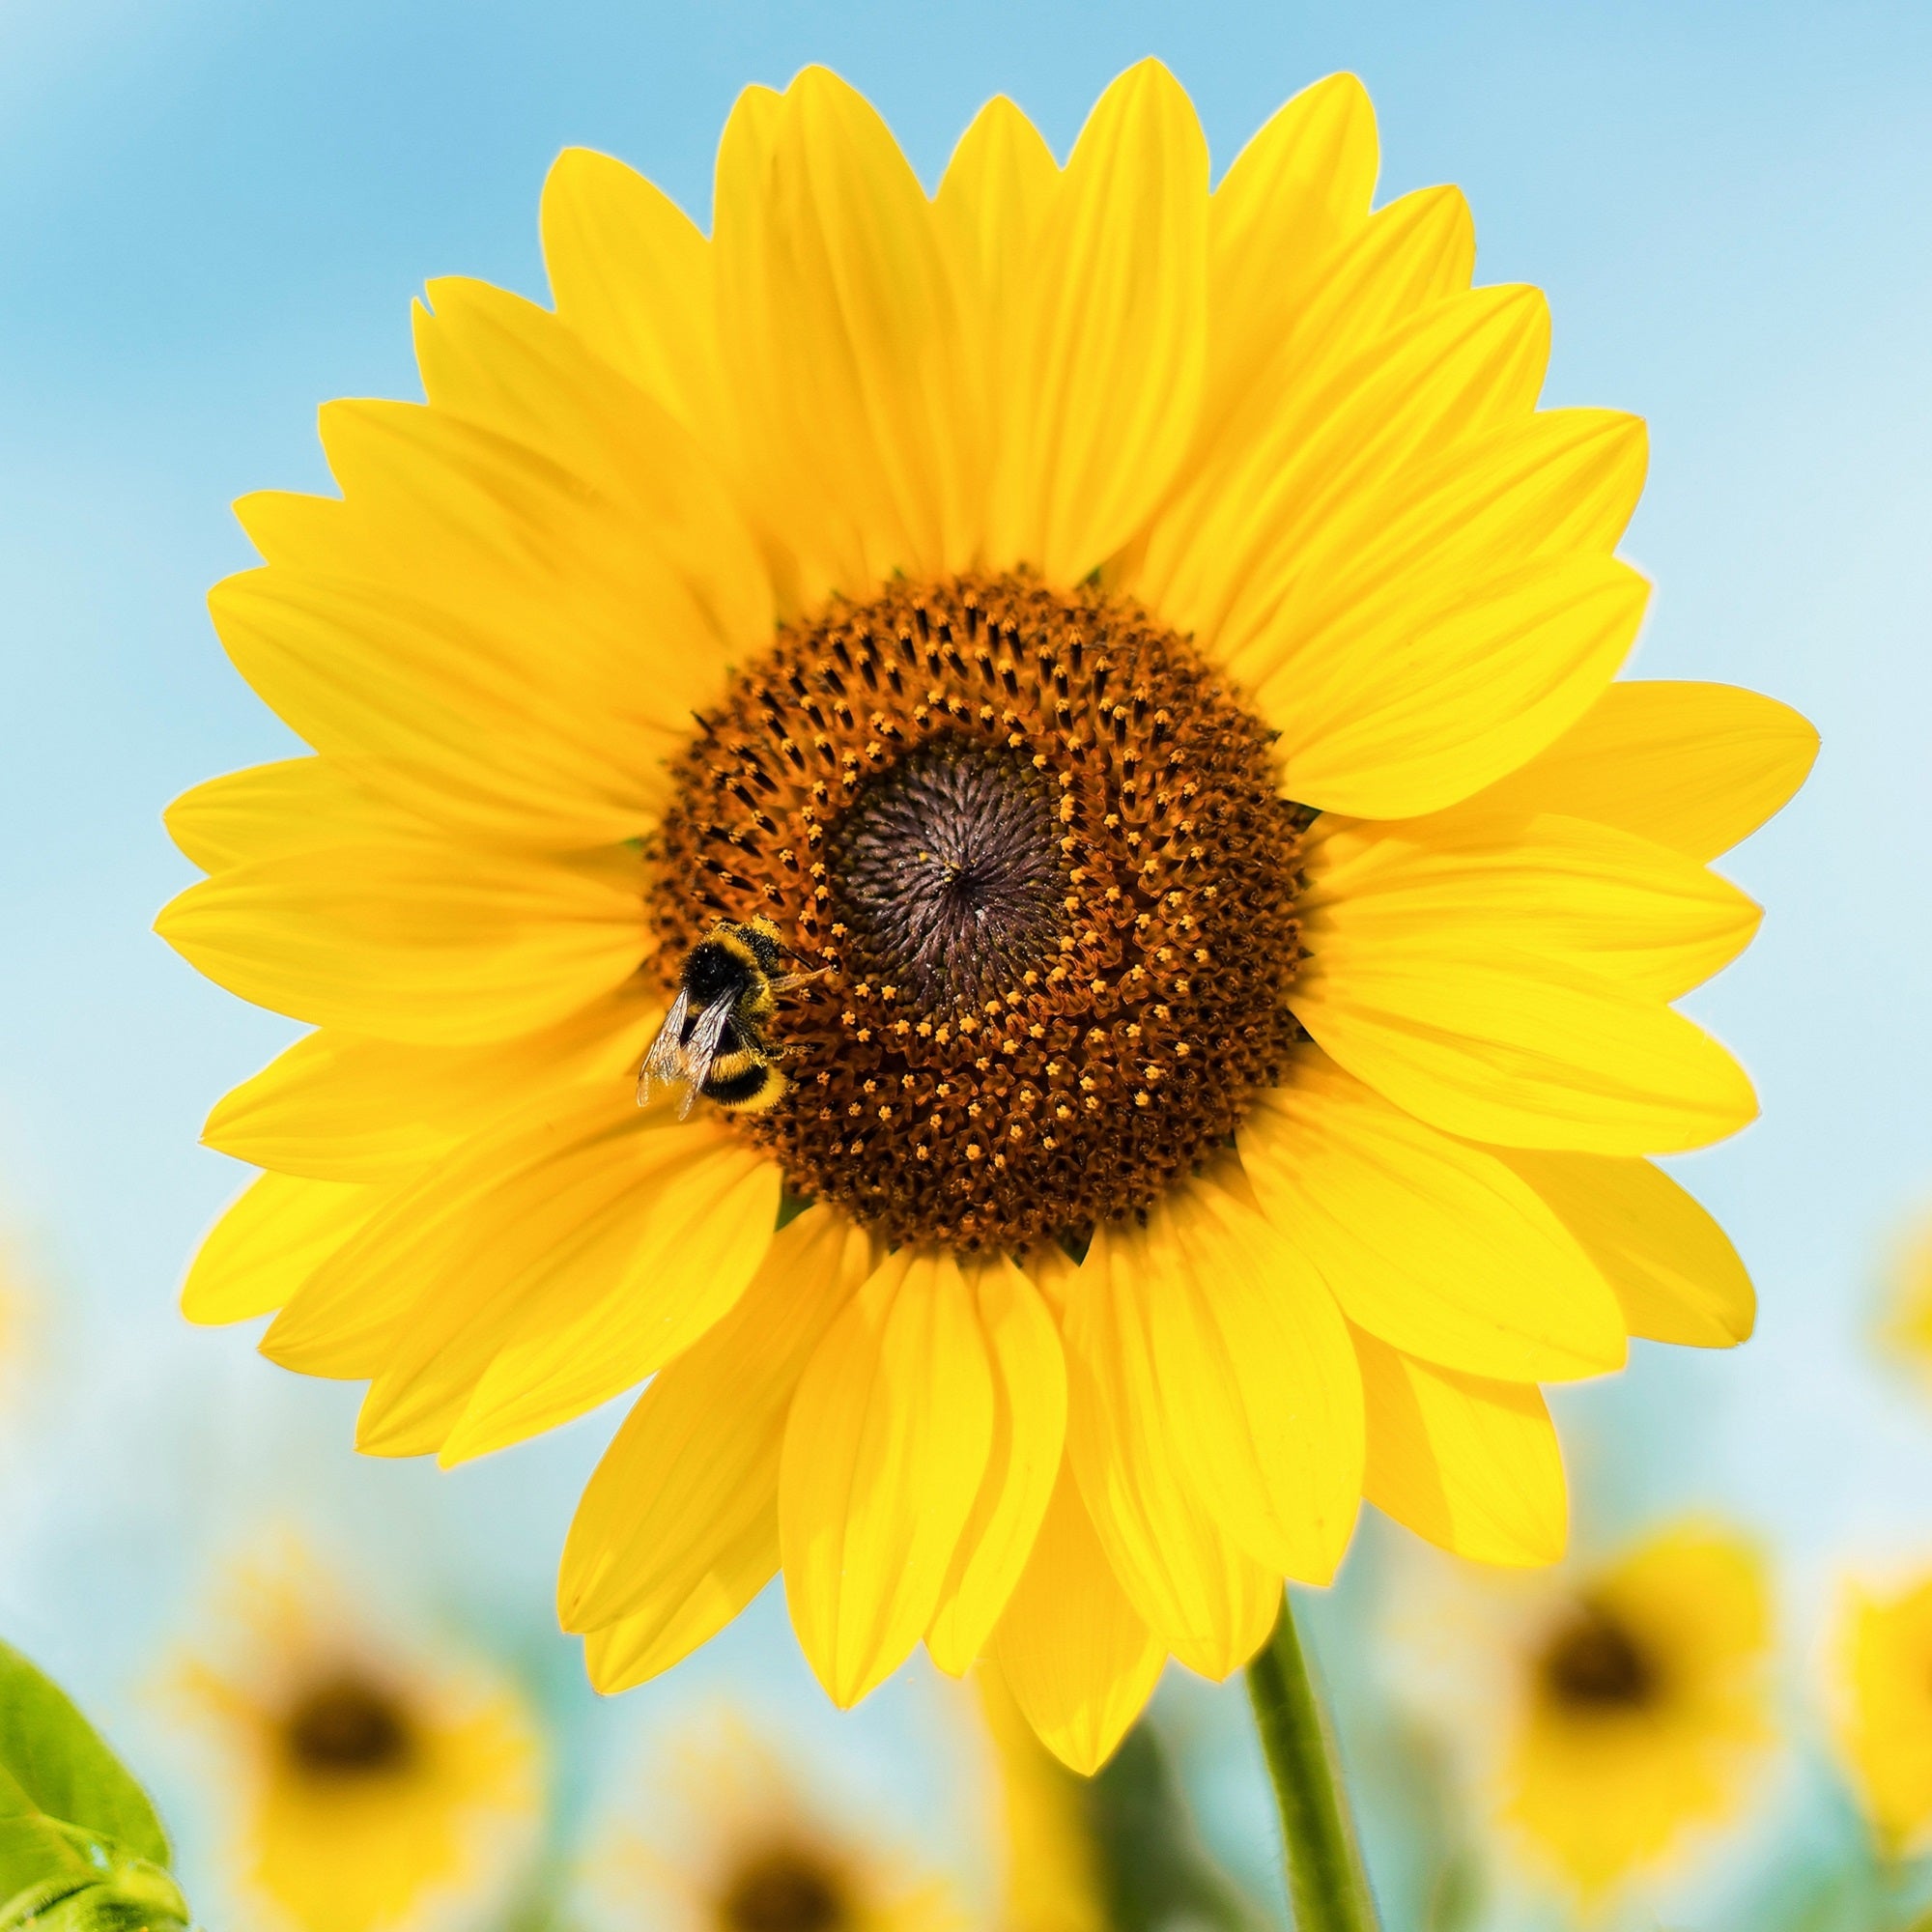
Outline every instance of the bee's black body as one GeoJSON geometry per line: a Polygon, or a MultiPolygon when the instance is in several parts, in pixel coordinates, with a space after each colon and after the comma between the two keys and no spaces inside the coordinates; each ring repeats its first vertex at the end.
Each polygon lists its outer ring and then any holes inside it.
{"type": "Polygon", "coordinates": [[[721,922],[690,952],[681,971],[678,995],[643,1064],[639,1082],[639,1101],[647,1098],[653,1080],[681,1081],[688,1087],[685,1111],[698,1093],[730,1111],[765,1112],[777,1103],[790,1085],[776,1064],[781,1052],[766,1039],[764,1028],[776,1009],[776,993],[809,976],[775,980],[781,951],[775,928],[762,920],[744,923],[721,922]]]}

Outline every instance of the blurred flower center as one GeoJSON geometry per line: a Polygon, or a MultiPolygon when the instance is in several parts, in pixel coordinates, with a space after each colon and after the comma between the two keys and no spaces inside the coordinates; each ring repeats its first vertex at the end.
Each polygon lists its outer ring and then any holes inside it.
{"type": "Polygon", "coordinates": [[[1622,1621],[1602,1605],[1587,1602],[1577,1608],[1549,1641],[1541,1659],[1540,1677],[1546,1696],[1560,1708],[1574,1713],[1606,1714],[1646,1708],[1655,1702],[1662,1687],[1655,1660],[1622,1621]]]}
{"type": "Polygon", "coordinates": [[[1089,586],[1068,594],[1012,574],[898,585],[782,632],[773,652],[739,674],[682,759],[660,846],[654,915],[668,970],[716,919],[772,918],[800,964],[833,971],[783,1000],[773,1031],[795,1089],[773,1112],[736,1123],[774,1151],[798,1193],[834,1200],[896,1241],[1016,1250],[1142,1209],[1235,1131],[1253,1090],[1275,1082],[1299,1032],[1284,1001],[1299,958],[1299,838],[1313,814],[1278,797],[1269,730],[1240,706],[1187,643],[1130,603],[1089,586]]]}
{"type": "Polygon", "coordinates": [[[388,1690],[345,1672],[306,1690],[289,1710],[283,1723],[283,1746],[289,1761],[298,1773],[320,1779],[348,1779],[390,1774],[407,1768],[414,1758],[417,1744],[408,1716],[388,1690]]]}
{"type": "Polygon", "coordinates": [[[720,1932],[836,1932],[853,1919],[842,1876],[805,1848],[783,1845],[761,1852],[736,1867],[719,1900],[717,1917],[720,1932]]]}

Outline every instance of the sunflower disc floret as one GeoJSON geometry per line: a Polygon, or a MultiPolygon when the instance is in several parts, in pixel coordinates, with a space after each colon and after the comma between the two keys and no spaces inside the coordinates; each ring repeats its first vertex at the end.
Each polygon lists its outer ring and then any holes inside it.
{"type": "Polygon", "coordinates": [[[797,1192],[834,1200],[896,1241],[1014,1251],[1142,1209],[1236,1129],[1250,1093],[1277,1080],[1298,1031],[1284,1000],[1299,952],[1293,899],[1302,811],[1277,795],[1266,731],[1185,645],[1128,601],[1006,575],[905,585],[785,632],[769,657],[740,674],[677,768],[678,794],[663,827],[654,902],[662,960],[678,961],[713,919],[771,918],[807,970],[828,969],[786,1007],[779,1031],[794,1094],[744,1128],[774,1151],[797,1192]]]}

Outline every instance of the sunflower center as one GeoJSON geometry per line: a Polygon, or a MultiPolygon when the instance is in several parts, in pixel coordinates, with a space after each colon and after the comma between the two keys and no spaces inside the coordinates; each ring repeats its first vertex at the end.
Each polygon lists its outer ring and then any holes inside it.
{"type": "Polygon", "coordinates": [[[1050,798],[1030,770],[1006,757],[950,739],[924,747],[862,785],[838,831],[830,858],[860,943],[917,998],[974,1004],[995,996],[1045,963],[1061,929],[1066,876],[1058,859],[1050,798]]]}
{"type": "Polygon", "coordinates": [[[782,1846],[759,1853],[740,1865],[730,1878],[718,1903],[719,1932],[837,1932],[852,1918],[838,1876],[811,1855],[796,1847],[782,1846]]]}
{"type": "Polygon", "coordinates": [[[408,1716],[388,1691],[361,1678],[345,1673],[313,1686],[298,1697],[284,1718],[282,1740],[287,1758],[298,1773],[320,1779],[354,1779],[396,1772],[409,1765],[417,1746],[408,1716]]]}
{"type": "Polygon", "coordinates": [[[1278,797],[1268,731],[1223,687],[1193,648],[1130,603],[1090,587],[1062,594],[1024,575],[897,585],[781,632],[772,652],[741,672],[680,761],[659,848],[653,906],[667,985],[715,919],[774,921],[797,969],[825,975],[782,996],[769,1033],[789,1090],[770,1112],[731,1117],[775,1152],[797,1194],[831,1199],[895,1241],[1015,1251],[1143,1209],[1236,1129],[1255,1090],[1275,1082],[1299,1033],[1284,1000],[1300,955],[1294,902],[1307,812],[1278,797]]]}
{"type": "Polygon", "coordinates": [[[1586,1603],[1577,1608],[1550,1640],[1541,1660],[1541,1680],[1547,1695],[1560,1708],[1582,1715],[1605,1715],[1642,1709],[1654,1703],[1662,1685],[1655,1662],[1628,1628],[1601,1605],[1586,1603]]]}

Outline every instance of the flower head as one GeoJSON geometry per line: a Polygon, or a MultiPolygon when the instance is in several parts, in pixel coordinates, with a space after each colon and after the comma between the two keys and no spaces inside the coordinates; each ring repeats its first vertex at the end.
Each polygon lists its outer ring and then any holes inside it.
{"type": "Polygon", "coordinates": [[[1591,1901],[1672,1861],[1699,1829],[1719,1825],[1740,1810],[1769,1744],[1770,1603],[1762,1557],[1749,1542],[1728,1529],[1690,1522],[1654,1533],[1605,1563],[1504,1583],[1463,1577],[1464,1588],[1435,1591],[1404,1613],[1433,1626],[1407,1638],[1417,1698],[1441,1724],[1471,1785],[1482,1790],[1513,1848],[1529,1865],[1591,1901]]]}
{"type": "Polygon", "coordinates": [[[1723,1532],[1690,1527],[1654,1537],[1592,1577],[1581,1578],[1550,1610],[1527,1664],[1518,1729],[1505,1773],[1505,1816],[1583,1892],[1595,1893],[1678,1851],[1690,1829],[1720,1822],[1737,1812],[1769,1738],[1766,1673],[1770,1637],[1768,1593],[1760,1556],[1748,1544],[1723,1532]]]}
{"type": "Polygon", "coordinates": [[[1758,910],[1705,865],[1781,805],[1816,742],[1783,706],[1729,687],[1616,682],[1647,588],[1612,553],[1643,479],[1642,424],[1604,410],[1538,411],[1548,318],[1532,288],[1475,287],[1468,211],[1449,188],[1370,209],[1377,142],[1360,85],[1331,78],[1283,107],[1209,192],[1206,143],[1183,92],[1150,62],[1107,90],[1063,168],[1009,102],[986,106],[929,198],[867,103],[823,70],[741,97],[722,141],[711,237],[618,162],[566,153],[543,194],[553,311],[471,281],[437,282],[416,325],[427,404],[332,404],[322,427],[340,499],[266,494],[241,506],[266,565],[217,587],[213,610],[236,665],[317,754],[214,781],[172,808],[175,837],[212,875],[165,912],[161,930],[207,974],[318,1029],[216,1107],[208,1139],[266,1170],[203,1248],[185,1297],[200,1321],[278,1311],[263,1350],[297,1370],[369,1380],[359,1445],[455,1462],[525,1439],[653,1378],[591,1484],[566,1548],[558,1605],[609,1690],[658,1672],[721,1627],[781,1567],[797,1634],[835,1698],[861,1697],[922,1641],[948,1671],[990,1653],[1052,1748],[1092,1770],[1131,1722],[1167,1656],[1223,1676],[1266,1636],[1284,1577],[1327,1578],[1365,1495],[1432,1540],[1500,1563],[1547,1562],[1564,1537],[1562,1468],[1538,1384],[1616,1368],[1629,1334],[1725,1347],[1750,1330],[1751,1289],[1721,1233],[1646,1156],[1727,1135],[1755,1110],[1743,1072],[1669,1003],[1742,950],[1758,910]],[[780,967],[693,989],[698,947],[756,929],[780,967]],[[658,1044],[692,1091],[633,1104],[639,1063],[658,1044]]]}
{"type": "Polygon", "coordinates": [[[237,1571],[225,1605],[178,1673],[179,1702],[216,1747],[236,1834],[233,1856],[239,1883],[269,1920],[304,1932],[374,1932],[374,1928],[440,1922],[440,1914],[495,1898],[531,1836],[540,1798],[540,1749],[529,1714],[513,1687],[477,1666],[429,1661],[357,1624],[311,1560],[288,1548],[237,1571]]]}

